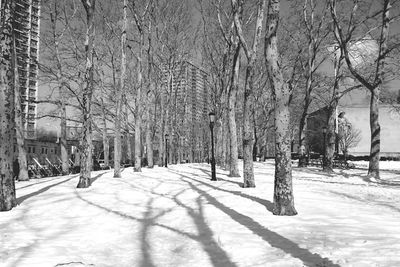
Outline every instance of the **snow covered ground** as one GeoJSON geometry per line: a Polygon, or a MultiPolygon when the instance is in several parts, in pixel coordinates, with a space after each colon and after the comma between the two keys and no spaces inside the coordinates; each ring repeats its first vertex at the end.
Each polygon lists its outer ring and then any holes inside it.
{"type": "Polygon", "coordinates": [[[76,175],[41,179],[17,183],[17,194],[19,205],[11,211],[0,213],[0,266],[158,266],[162,267],[173,266],[249,266],[400,266],[400,174],[392,170],[382,172],[382,180],[369,180],[365,170],[337,170],[336,174],[326,175],[317,168],[297,169],[293,170],[295,204],[299,215],[291,217],[280,217],[272,215],[273,176],[274,170],[273,161],[255,163],[257,188],[248,189],[240,188],[241,178],[229,178],[226,171],[218,170],[218,182],[210,182],[209,164],[171,165],[167,168],[143,169],[143,173],[134,173],[131,168],[125,169],[121,179],[112,178],[112,171],[93,172],[93,185],[87,189],[75,189],[78,179],[76,175]]]}

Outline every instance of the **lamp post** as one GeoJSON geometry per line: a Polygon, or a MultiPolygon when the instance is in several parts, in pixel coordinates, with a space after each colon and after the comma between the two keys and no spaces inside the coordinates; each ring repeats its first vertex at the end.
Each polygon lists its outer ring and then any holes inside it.
{"type": "Polygon", "coordinates": [[[325,166],[326,162],[326,139],[327,127],[323,126],[325,127],[322,127],[323,139],[323,166],[325,166]]]}
{"type": "Polygon", "coordinates": [[[167,134],[165,134],[165,155],[166,153],[165,160],[165,166],[167,169],[168,165],[168,141],[169,135],[167,134]]]}
{"type": "Polygon", "coordinates": [[[214,112],[210,112],[209,115],[210,122],[211,140],[211,180],[213,181],[217,181],[216,174],[215,160],[214,151],[214,135],[213,131],[215,120],[215,114],[214,112]]]}

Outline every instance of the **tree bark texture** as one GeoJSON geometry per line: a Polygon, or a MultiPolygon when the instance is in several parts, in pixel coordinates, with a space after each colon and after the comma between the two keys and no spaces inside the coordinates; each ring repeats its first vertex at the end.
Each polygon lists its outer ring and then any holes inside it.
{"type": "Polygon", "coordinates": [[[222,118],[219,118],[217,121],[216,126],[217,124],[216,131],[216,164],[222,167],[223,169],[224,159],[224,142],[223,137],[224,131],[222,123],[222,118]]]}
{"type": "Polygon", "coordinates": [[[87,27],[86,31],[85,50],[86,61],[85,76],[85,83],[83,87],[82,107],[83,117],[82,125],[83,123],[82,136],[82,143],[80,147],[81,155],[81,167],[79,180],[77,188],[85,188],[89,187],[91,183],[92,151],[92,118],[91,109],[93,90],[93,74],[94,70],[93,61],[95,30],[94,22],[95,0],[81,0],[86,12],[86,19],[87,27]]]}
{"type": "Polygon", "coordinates": [[[158,132],[159,146],[158,151],[159,149],[158,158],[158,166],[160,167],[164,166],[164,133],[165,117],[164,112],[165,114],[163,100],[162,94],[160,97],[160,117],[159,126],[160,128],[158,132]]]}
{"type": "Polygon", "coordinates": [[[380,135],[379,112],[379,100],[380,88],[379,86],[371,90],[370,109],[370,123],[371,139],[370,154],[368,174],[372,177],[379,179],[380,177],[379,169],[380,151],[380,135]]]}
{"type": "Polygon", "coordinates": [[[142,153],[141,149],[142,141],[141,143],[142,114],[142,86],[143,88],[142,74],[143,44],[144,41],[143,32],[138,24],[140,35],[140,48],[138,59],[137,73],[138,85],[139,85],[137,90],[136,101],[135,100],[136,105],[135,130],[135,155],[134,172],[141,172],[141,159],[142,153]]]}
{"type": "Polygon", "coordinates": [[[146,140],[147,162],[148,168],[152,168],[154,167],[153,156],[153,145],[151,125],[150,103],[150,98],[148,95],[148,101],[146,109],[146,140]]]}
{"type": "Polygon", "coordinates": [[[19,166],[18,178],[16,174],[13,175],[19,180],[22,181],[28,181],[29,179],[27,165],[27,158],[25,146],[25,139],[22,119],[21,100],[21,94],[19,86],[18,64],[17,61],[17,54],[15,42],[15,36],[13,32],[13,47],[12,45],[13,53],[13,58],[12,56],[13,64],[13,76],[15,107],[15,129],[17,145],[17,151],[19,166]]]}
{"type": "Polygon", "coordinates": [[[137,109],[135,121],[135,151],[135,156],[134,171],[137,172],[141,172],[141,126],[142,122],[141,115],[141,104],[139,103],[141,100],[141,89],[139,85],[138,91],[136,105],[137,103],[137,109]]]}
{"type": "Polygon", "coordinates": [[[227,113],[227,118],[225,124],[225,130],[226,128],[225,135],[225,170],[230,170],[231,158],[231,151],[230,153],[231,146],[231,142],[229,124],[229,118],[227,113]]]}
{"type": "Polygon", "coordinates": [[[307,147],[306,138],[307,120],[308,116],[309,96],[307,98],[307,94],[306,94],[304,107],[300,118],[299,129],[299,156],[298,167],[306,167],[307,165],[307,147]]]}
{"type": "Polygon", "coordinates": [[[254,145],[253,129],[254,125],[252,123],[252,112],[254,108],[254,104],[252,96],[253,84],[254,73],[253,66],[248,65],[246,71],[246,82],[244,96],[243,124],[243,187],[255,187],[254,171],[253,162],[253,143],[254,145]]]}
{"type": "Polygon", "coordinates": [[[237,129],[235,115],[236,109],[235,111],[237,93],[239,88],[239,81],[240,59],[240,45],[238,42],[236,45],[235,52],[233,60],[232,69],[232,78],[231,76],[232,81],[231,86],[229,91],[228,108],[228,122],[230,138],[229,177],[240,177],[238,166],[238,152],[237,129]]]}
{"type": "Polygon", "coordinates": [[[14,118],[15,114],[14,107],[14,73],[13,63],[14,59],[12,54],[13,50],[13,44],[12,35],[13,33],[11,9],[15,7],[15,2],[8,0],[3,0],[1,3],[1,11],[2,15],[0,23],[1,32],[0,33],[0,90],[0,211],[7,211],[12,209],[17,204],[15,190],[15,182],[13,176],[13,159],[14,155],[13,148],[13,143],[9,141],[14,139],[14,118]]]}
{"type": "Polygon", "coordinates": [[[123,21],[121,37],[121,65],[120,82],[118,88],[116,88],[116,114],[114,122],[115,129],[114,146],[114,178],[121,178],[121,156],[122,152],[121,139],[121,129],[122,111],[124,88],[125,84],[126,66],[126,42],[127,20],[127,1],[125,0],[123,2],[123,11],[122,9],[123,17],[123,21]]]}
{"type": "Polygon", "coordinates": [[[290,91],[287,85],[284,81],[283,76],[278,63],[279,57],[277,43],[277,31],[279,18],[280,0],[269,0],[268,9],[268,15],[266,24],[265,47],[265,55],[268,72],[268,77],[272,86],[272,94],[275,105],[275,161],[274,207],[273,210],[273,215],[296,215],[297,213],[294,206],[294,202],[292,182],[292,173],[290,143],[290,129],[289,125],[290,121],[289,102],[290,91]]]}

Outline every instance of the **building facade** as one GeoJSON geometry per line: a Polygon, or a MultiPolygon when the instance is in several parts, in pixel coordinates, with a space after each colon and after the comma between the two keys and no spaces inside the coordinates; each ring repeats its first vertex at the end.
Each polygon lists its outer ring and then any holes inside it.
{"type": "MultiPolygon", "coordinates": [[[[341,113],[357,136],[357,140],[348,150],[349,154],[355,156],[369,156],[371,143],[370,118],[370,93],[365,89],[354,90],[346,94],[339,102],[337,113],[339,118],[341,113]]],[[[386,104],[380,103],[379,107],[380,139],[380,147],[381,157],[396,158],[400,157],[400,141],[398,137],[400,134],[400,104],[386,104]]],[[[314,112],[309,115],[308,126],[308,138],[311,151],[319,152],[323,151],[323,138],[322,127],[326,126],[328,117],[327,108],[325,107],[314,112]]],[[[340,141],[336,148],[340,151],[340,141]]],[[[340,126],[340,119],[338,118],[338,125],[340,126]]]]}
{"type": "Polygon", "coordinates": [[[208,133],[208,114],[210,110],[210,88],[207,83],[207,72],[201,68],[190,62],[184,61],[179,64],[171,70],[164,70],[166,93],[163,98],[165,102],[169,98],[171,111],[167,120],[175,125],[173,132],[177,135],[173,137],[174,139],[174,148],[179,151],[174,151],[179,161],[184,161],[195,162],[204,161],[208,156],[208,142],[209,138],[208,133]]]}
{"type": "Polygon", "coordinates": [[[25,136],[26,139],[36,139],[36,127],[37,105],[35,102],[37,98],[38,82],[38,70],[39,48],[40,18],[40,0],[15,0],[16,4],[15,33],[19,83],[19,85],[21,96],[21,103],[22,119],[25,136]]]}

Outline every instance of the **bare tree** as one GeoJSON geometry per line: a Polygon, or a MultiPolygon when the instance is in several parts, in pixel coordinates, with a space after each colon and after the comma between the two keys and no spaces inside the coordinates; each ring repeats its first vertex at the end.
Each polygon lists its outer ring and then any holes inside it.
{"type": "Polygon", "coordinates": [[[349,149],[357,146],[361,140],[361,132],[360,130],[353,127],[352,127],[351,123],[347,122],[347,120],[343,118],[341,118],[340,120],[339,118],[338,133],[338,140],[339,148],[341,149],[345,159],[346,160],[348,156],[348,153],[349,149]]]}
{"type": "Polygon", "coordinates": [[[144,48],[145,26],[144,22],[148,17],[151,2],[150,0],[143,3],[144,7],[142,12],[140,12],[135,0],[132,0],[132,11],[139,36],[139,42],[138,40],[139,48],[137,59],[137,88],[135,102],[135,115],[136,113],[135,120],[135,159],[134,172],[141,172],[142,153],[141,146],[142,146],[141,137],[142,126],[143,104],[143,77],[144,73],[143,60],[144,48]]]}
{"type": "Polygon", "coordinates": [[[119,87],[116,91],[116,114],[114,124],[115,129],[114,146],[114,178],[120,178],[121,176],[120,162],[121,158],[121,130],[122,110],[123,98],[125,82],[126,68],[126,47],[127,15],[127,0],[123,0],[123,7],[122,11],[123,17],[123,23],[121,37],[121,69],[120,76],[119,87]]]}
{"type": "Polygon", "coordinates": [[[66,10],[65,6],[63,6],[63,10],[60,10],[59,3],[60,2],[54,1],[54,7],[49,7],[50,11],[51,30],[52,32],[51,40],[48,45],[51,45],[54,49],[54,54],[56,62],[56,70],[55,77],[58,87],[59,101],[56,103],[59,109],[60,123],[60,144],[61,152],[62,172],[64,175],[69,173],[69,163],[67,147],[67,112],[66,108],[67,104],[67,86],[68,82],[65,76],[62,59],[61,55],[60,50],[61,43],[69,26],[69,21],[74,18],[76,12],[76,8],[77,7],[73,6],[72,14],[68,14],[66,10]],[[59,29],[60,19],[61,14],[65,15],[64,16],[64,25],[62,25],[61,30],[59,29]]]}
{"type": "Polygon", "coordinates": [[[328,105],[327,110],[328,114],[327,133],[326,132],[327,139],[327,143],[325,148],[325,153],[323,165],[323,170],[327,172],[333,172],[333,165],[335,149],[336,139],[336,124],[337,108],[339,100],[339,83],[341,79],[342,75],[340,73],[342,63],[343,59],[343,54],[339,51],[339,57],[336,47],[334,47],[334,82],[332,90],[331,98],[328,105]]]}
{"type": "Polygon", "coordinates": [[[252,48],[249,48],[243,32],[242,25],[243,0],[232,0],[232,4],[234,11],[234,19],[235,27],[248,62],[247,62],[244,94],[243,121],[243,178],[244,180],[243,187],[255,187],[253,164],[253,133],[254,125],[252,125],[252,115],[254,107],[254,98],[253,94],[254,88],[254,69],[257,57],[259,41],[261,36],[264,13],[265,0],[259,0],[257,4],[257,18],[255,26],[252,48]]]}
{"type": "MultiPolygon", "coordinates": [[[[343,52],[344,58],[347,66],[352,75],[364,86],[369,90],[371,95],[370,102],[370,120],[371,140],[370,157],[368,174],[375,178],[379,178],[380,140],[379,107],[379,99],[385,77],[385,67],[387,55],[391,51],[388,46],[389,38],[389,32],[391,1],[387,0],[382,1],[382,7],[371,16],[364,10],[360,10],[359,1],[355,0],[352,6],[349,10],[351,11],[346,20],[341,20],[337,13],[337,0],[329,0],[330,11],[333,21],[335,37],[339,46],[343,52]],[[353,59],[358,56],[353,54],[354,47],[361,42],[365,41],[376,32],[376,43],[378,47],[374,64],[374,69],[366,72],[357,67],[357,60],[353,59]],[[378,25],[368,25],[368,19],[376,19],[377,16],[382,16],[378,25]],[[359,18],[366,14],[366,19],[359,18]],[[367,25],[367,28],[363,28],[367,25]]],[[[374,38],[370,41],[374,42],[374,38]]]]}
{"type": "Polygon", "coordinates": [[[0,211],[7,211],[12,209],[17,204],[15,190],[15,183],[12,170],[14,153],[13,152],[13,143],[9,141],[14,139],[14,118],[15,114],[14,105],[14,97],[15,77],[14,73],[15,67],[15,59],[16,55],[13,53],[15,42],[13,42],[13,12],[15,9],[15,1],[5,0],[0,2],[0,52],[1,50],[0,59],[0,156],[0,211]]]}
{"type": "Polygon", "coordinates": [[[86,57],[85,80],[82,99],[83,127],[82,132],[81,159],[81,168],[79,181],[77,187],[80,188],[85,188],[89,187],[91,183],[90,178],[91,178],[92,156],[92,117],[91,110],[92,106],[93,84],[93,78],[94,62],[93,62],[95,30],[94,19],[95,4],[96,0],[81,0],[86,12],[86,29],[85,52],[86,57]]]}
{"type": "Polygon", "coordinates": [[[321,46],[324,40],[327,36],[329,32],[324,22],[326,21],[325,17],[327,13],[324,4],[326,5],[325,1],[304,0],[303,9],[303,23],[305,30],[304,34],[307,41],[306,64],[303,64],[303,68],[305,80],[304,104],[300,119],[299,128],[299,148],[300,150],[299,167],[304,167],[306,164],[306,156],[305,154],[307,146],[306,141],[306,136],[307,120],[309,109],[312,99],[311,95],[313,90],[315,87],[314,75],[325,58],[321,55],[321,46]],[[322,60],[318,60],[318,58],[322,58],[322,60]],[[322,3],[322,6],[317,5],[322,3]]]}
{"type": "Polygon", "coordinates": [[[277,35],[280,7],[280,0],[269,0],[268,7],[268,14],[266,22],[265,47],[265,57],[268,70],[268,75],[273,91],[273,99],[275,103],[275,175],[274,198],[274,204],[273,215],[296,215],[297,211],[295,210],[294,203],[292,183],[292,168],[291,164],[290,139],[289,122],[290,124],[289,100],[290,92],[287,84],[285,82],[279,64],[278,40],[277,35]]]}

